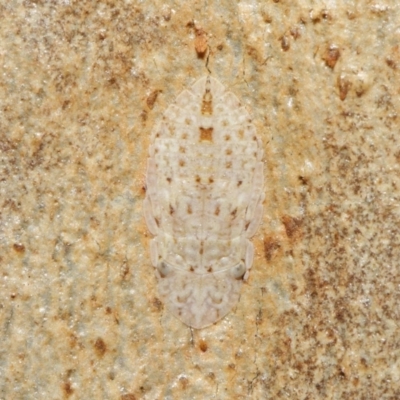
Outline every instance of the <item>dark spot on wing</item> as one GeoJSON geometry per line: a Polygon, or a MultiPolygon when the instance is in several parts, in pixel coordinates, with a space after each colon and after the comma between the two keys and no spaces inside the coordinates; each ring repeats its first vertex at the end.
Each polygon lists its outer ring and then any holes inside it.
{"type": "Polygon", "coordinates": [[[213,139],[212,135],[213,133],[213,128],[211,127],[209,128],[205,128],[201,127],[199,128],[200,132],[200,141],[210,141],[210,143],[213,139]]]}
{"type": "Polygon", "coordinates": [[[170,203],[169,207],[169,211],[170,215],[173,215],[175,211],[175,210],[170,203]]]}
{"type": "Polygon", "coordinates": [[[237,187],[241,186],[243,182],[241,181],[243,180],[239,180],[237,183],[237,187]]]}
{"type": "Polygon", "coordinates": [[[202,115],[212,115],[213,113],[212,97],[211,92],[211,86],[210,77],[207,77],[207,79],[205,87],[205,92],[203,96],[202,103],[201,111],[202,115]]]}

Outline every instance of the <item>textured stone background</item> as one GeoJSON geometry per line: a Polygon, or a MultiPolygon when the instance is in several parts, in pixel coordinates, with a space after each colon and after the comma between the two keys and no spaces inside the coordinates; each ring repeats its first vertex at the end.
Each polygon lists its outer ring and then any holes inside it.
{"type": "Polygon", "coordinates": [[[400,158],[399,132],[400,8],[395,1],[219,1],[9,1],[0,6],[0,399],[400,399],[400,313],[399,238],[400,158]],[[149,237],[142,215],[145,168],[151,127],[178,93],[208,71],[242,99],[254,116],[265,147],[266,199],[264,221],[254,240],[256,255],[250,280],[244,285],[239,306],[218,324],[200,331],[191,330],[166,312],[157,297],[156,281],[149,259],[149,237]]]}

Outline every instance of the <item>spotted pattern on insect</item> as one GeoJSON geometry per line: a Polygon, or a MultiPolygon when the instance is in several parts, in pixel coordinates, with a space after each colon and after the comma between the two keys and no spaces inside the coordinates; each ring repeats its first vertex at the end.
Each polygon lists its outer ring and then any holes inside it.
{"type": "Polygon", "coordinates": [[[247,280],[253,260],[253,246],[249,239],[254,235],[262,217],[264,193],[263,180],[263,150],[250,116],[234,94],[225,90],[224,86],[212,76],[200,78],[189,90],[184,90],[166,110],[161,120],[153,130],[147,168],[147,189],[144,204],[144,213],[149,230],[154,236],[150,242],[150,257],[157,274],[160,297],[172,313],[187,325],[198,329],[211,325],[226,315],[238,302],[243,281],[247,280]]]}

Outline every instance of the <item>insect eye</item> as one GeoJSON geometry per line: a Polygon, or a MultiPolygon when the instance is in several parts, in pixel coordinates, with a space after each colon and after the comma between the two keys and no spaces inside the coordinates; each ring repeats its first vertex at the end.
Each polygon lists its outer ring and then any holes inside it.
{"type": "Polygon", "coordinates": [[[232,268],[232,276],[236,279],[242,279],[246,271],[246,268],[244,264],[243,263],[239,263],[239,264],[232,268]]]}

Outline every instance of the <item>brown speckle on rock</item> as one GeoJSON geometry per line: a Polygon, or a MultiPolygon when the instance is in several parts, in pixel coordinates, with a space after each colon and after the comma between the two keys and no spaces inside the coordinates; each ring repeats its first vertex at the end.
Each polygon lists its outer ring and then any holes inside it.
{"type": "Polygon", "coordinates": [[[280,40],[281,42],[281,47],[283,51],[288,51],[290,48],[290,42],[289,38],[286,34],[282,36],[280,40]]]}
{"type": "Polygon", "coordinates": [[[127,394],[121,395],[121,398],[119,399],[124,400],[137,400],[136,396],[133,394],[129,393],[127,394]]]}
{"type": "Polygon", "coordinates": [[[103,357],[106,351],[107,351],[107,347],[103,339],[99,337],[98,339],[97,337],[95,344],[94,343],[95,350],[97,354],[99,357],[103,357]]]}
{"type": "Polygon", "coordinates": [[[340,50],[337,46],[332,44],[326,50],[322,57],[322,58],[327,66],[332,69],[334,68],[340,56],[340,50]]]}
{"type": "Polygon", "coordinates": [[[206,352],[208,350],[208,346],[206,342],[206,340],[205,342],[202,338],[199,343],[199,348],[202,352],[206,352]]]}
{"type": "Polygon", "coordinates": [[[154,297],[152,301],[152,305],[156,310],[156,311],[160,312],[163,308],[163,303],[156,297],[154,297]]]}
{"type": "Polygon", "coordinates": [[[298,176],[298,178],[302,185],[307,185],[308,183],[308,178],[307,178],[303,176],[298,176]]]}
{"type": "Polygon", "coordinates": [[[351,86],[351,82],[348,79],[344,74],[342,74],[338,76],[337,83],[339,91],[339,96],[342,101],[346,99],[348,92],[351,86]]]}
{"type": "Polygon", "coordinates": [[[65,392],[66,397],[68,397],[72,395],[74,391],[72,387],[70,382],[69,381],[65,381],[62,386],[63,388],[64,394],[65,392]]]}
{"type": "Polygon", "coordinates": [[[182,389],[186,389],[189,383],[188,377],[187,379],[185,376],[181,376],[179,379],[179,381],[180,385],[181,383],[182,389]]]}
{"type": "Polygon", "coordinates": [[[146,122],[148,118],[148,114],[147,111],[143,110],[142,111],[140,115],[142,122],[142,123],[146,122]]]}
{"type": "Polygon", "coordinates": [[[155,103],[157,99],[158,95],[161,91],[162,90],[155,90],[150,93],[151,94],[147,97],[146,101],[147,105],[150,109],[153,109],[155,103]]]}
{"type": "Polygon", "coordinates": [[[13,246],[13,248],[16,252],[20,253],[24,253],[25,251],[25,246],[22,244],[18,243],[14,243],[13,246]]]}
{"type": "Polygon", "coordinates": [[[390,68],[395,69],[397,68],[396,62],[390,57],[387,57],[385,60],[386,63],[390,68]]]}

